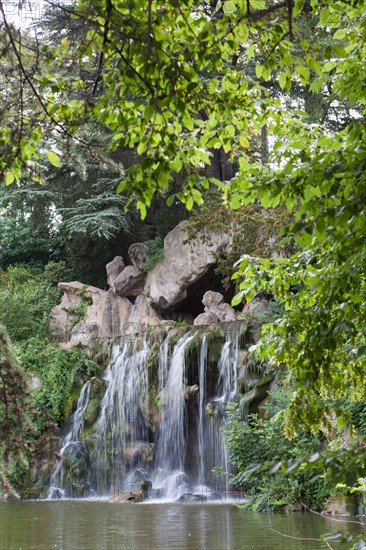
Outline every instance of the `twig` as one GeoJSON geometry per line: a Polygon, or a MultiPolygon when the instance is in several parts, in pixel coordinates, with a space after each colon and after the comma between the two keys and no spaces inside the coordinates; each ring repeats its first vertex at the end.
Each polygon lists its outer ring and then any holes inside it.
{"type": "Polygon", "coordinates": [[[268,527],[268,529],[276,533],[285,538],[304,541],[311,541],[322,542],[319,538],[299,537],[288,535],[277,530],[271,527],[268,527]]]}

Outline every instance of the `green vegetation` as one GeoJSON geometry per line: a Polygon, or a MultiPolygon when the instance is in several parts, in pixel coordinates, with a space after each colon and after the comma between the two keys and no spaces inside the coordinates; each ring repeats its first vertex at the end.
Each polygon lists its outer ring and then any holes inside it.
{"type": "Polygon", "coordinates": [[[163,239],[158,235],[151,243],[148,250],[147,255],[143,269],[147,273],[152,270],[152,268],[164,257],[163,239]]]}
{"type": "Polygon", "coordinates": [[[8,490],[16,494],[16,490],[9,481],[9,476],[17,465],[26,463],[32,448],[31,438],[34,430],[30,418],[33,412],[30,394],[28,388],[25,374],[15,356],[5,329],[0,324],[0,429],[2,434],[0,444],[0,477],[2,485],[8,490]]]}
{"type": "Polygon", "coordinates": [[[310,456],[319,451],[324,443],[324,438],[321,434],[315,435],[305,429],[295,438],[291,441],[283,437],[284,421],[278,410],[273,416],[264,419],[255,414],[250,415],[244,420],[238,406],[233,405],[228,412],[228,424],[224,431],[231,459],[238,470],[237,474],[231,476],[231,480],[234,485],[244,491],[250,499],[246,507],[258,511],[281,509],[289,505],[300,502],[314,510],[322,510],[325,501],[331,493],[333,486],[331,481],[324,472],[319,478],[317,469],[302,468],[284,471],[279,465],[288,461],[302,460],[304,456],[310,456]],[[271,471],[259,467],[265,462],[271,464],[271,471]]]}
{"type": "MultiPolygon", "coordinates": [[[[42,269],[49,260],[63,260],[77,279],[104,287],[104,264],[132,242],[162,235],[158,225],[166,223],[164,202],[173,208],[175,222],[183,218],[179,203],[191,210],[203,205],[202,219],[220,220],[222,204],[238,214],[227,218],[237,237],[231,254],[219,268],[227,281],[231,262],[241,257],[236,265],[234,306],[267,291],[286,313],[263,329],[263,339],[255,348],[261,358],[287,369],[292,395],[282,427],[290,438],[302,437],[309,428],[314,434],[334,415],[340,426],[351,420],[351,406],[343,408],[346,400],[359,404],[366,401],[366,246],[366,129],[365,120],[366,86],[364,67],[366,53],[365,0],[273,2],[269,0],[164,1],[136,0],[132,3],[77,0],[72,9],[48,12],[48,26],[37,39],[13,28],[0,1],[0,43],[3,54],[0,75],[2,93],[0,141],[0,176],[7,187],[1,190],[0,262],[3,270],[20,261],[42,269]],[[281,233],[280,258],[261,246],[281,233]],[[212,187],[218,188],[221,198],[210,203],[212,187]],[[152,223],[146,208],[151,206],[159,214],[152,223]],[[145,225],[136,217],[136,209],[148,221],[145,225]],[[45,182],[43,187],[29,182],[45,182]]],[[[1,291],[1,317],[16,342],[39,335],[34,320],[39,320],[42,338],[54,290],[41,281],[10,282],[22,274],[12,267],[0,275],[6,286],[1,291]],[[15,313],[25,293],[24,328],[17,324],[15,313]]],[[[361,447],[346,456],[338,470],[366,466],[361,447]]],[[[364,423],[358,410],[360,434],[364,423]]],[[[259,427],[269,436],[270,426],[259,427]]],[[[154,262],[160,253],[156,244],[154,262]]]]}
{"type": "Polygon", "coordinates": [[[15,265],[0,273],[0,414],[1,422],[0,465],[3,488],[8,492],[25,496],[32,484],[30,477],[30,465],[35,464],[38,458],[46,455],[46,449],[51,449],[51,443],[56,424],[61,426],[71,413],[80,387],[84,380],[100,372],[100,367],[82,350],[78,349],[69,351],[61,348],[51,338],[48,327],[51,308],[58,303],[60,294],[58,290],[51,281],[65,266],[50,265],[43,272],[38,268],[15,265]],[[31,376],[39,377],[40,387],[36,390],[31,390],[31,376]],[[13,342],[12,347],[4,327],[5,323],[13,342]]]}
{"type": "Polygon", "coordinates": [[[44,339],[48,333],[49,316],[52,308],[59,302],[60,294],[56,286],[51,285],[44,273],[30,269],[23,265],[10,266],[6,271],[0,271],[0,323],[6,325],[10,338],[15,342],[20,342],[36,336],[44,339]]]}
{"type": "Polygon", "coordinates": [[[79,349],[67,350],[60,348],[57,344],[34,338],[26,340],[21,347],[19,355],[23,366],[28,371],[38,376],[41,382],[41,386],[34,394],[34,406],[40,413],[44,413],[44,419],[41,415],[37,423],[39,428],[44,429],[46,420],[62,424],[72,410],[72,402],[70,407],[69,399],[73,392],[75,385],[80,387],[83,381],[100,372],[98,365],[88,357],[85,351],[79,349]]]}

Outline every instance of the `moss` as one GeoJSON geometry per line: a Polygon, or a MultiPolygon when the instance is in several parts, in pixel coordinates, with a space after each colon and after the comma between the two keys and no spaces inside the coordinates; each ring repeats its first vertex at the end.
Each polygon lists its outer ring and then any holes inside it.
{"type": "Polygon", "coordinates": [[[97,399],[101,400],[105,392],[105,385],[104,381],[99,378],[95,377],[92,377],[90,381],[90,395],[91,399],[97,399]]]}
{"type": "Polygon", "coordinates": [[[93,425],[96,421],[99,415],[101,402],[100,398],[95,398],[97,399],[91,399],[88,404],[84,414],[84,422],[86,427],[89,427],[93,425]]]}
{"type": "Polygon", "coordinates": [[[146,360],[146,365],[148,370],[148,374],[149,380],[152,385],[156,385],[158,382],[159,360],[160,345],[159,342],[155,341],[150,348],[146,360]]]}
{"type": "Polygon", "coordinates": [[[63,418],[68,419],[72,414],[76,406],[76,404],[80,394],[80,387],[78,386],[73,386],[71,391],[69,394],[65,403],[64,409],[64,413],[63,418]]]}

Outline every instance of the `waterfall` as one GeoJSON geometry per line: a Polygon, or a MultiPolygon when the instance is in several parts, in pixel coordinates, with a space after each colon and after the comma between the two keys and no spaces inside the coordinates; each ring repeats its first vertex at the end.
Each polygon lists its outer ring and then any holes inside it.
{"type": "Polygon", "coordinates": [[[76,410],[71,420],[71,426],[69,431],[64,439],[62,447],[60,451],[60,459],[56,465],[50,481],[50,487],[48,493],[48,498],[58,498],[67,496],[65,489],[63,489],[65,472],[65,462],[63,459],[65,452],[75,451],[82,444],[79,439],[83,431],[84,425],[84,413],[89,402],[90,394],[90,381],[87,381],[82,388],[77,404],[76,410]]]}
{"type": "Polygon", "coordinates": [[[198,485],[203,486],[205,479],[205,469],[203,457],[204,456],[205,442],[204,436],[205,430],[205,394],[206,376],[207,354],[207,339],[205,333],[202,338],[199,363],[199,408],[198,431],[198,472],[199,474],[198,485]]]}
{"type": "Polygon", "coordinates": [[[106,388],[100,403],[97,418],[91,426],[84,427],[84,416],[95,399],[89,381],[83,386],[69,430],[64,440],[59,461],[52,476],[49,498],[66,496],[81,488],[81,497],[89,487],[102,496],[137,490],[142,480],[151,480],[151,497],[185,501],[191,495],[201,495],[202,499],[227,489],[227,482],[213,475],[212,470],[218,467],[227,472],[230,468],[222,433],[225,422],[225,410],[227,403],[238,398],[237,380],[240,367],[240,334],[241,326],[221,326],[217,338],[204,329],[193,328],[180,335],[174,329],[167,334],[147,334],[132,341],[116,342],[113,347],[110,360],[103,377],[106,388]],[[73,455],[66,451],[73,444],[84,461],[81,468],[73,463],[73,455]],[[71,479],[74,474],[81,475],[83,481],[71,479]]]}

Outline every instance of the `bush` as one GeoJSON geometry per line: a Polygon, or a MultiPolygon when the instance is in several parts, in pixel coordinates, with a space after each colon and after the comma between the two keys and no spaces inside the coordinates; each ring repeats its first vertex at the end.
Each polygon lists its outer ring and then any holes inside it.
{"type": "Polygon", "coordinates": [[[143,270],[147,273],[152,270],[155,265],[163,258],[164,252],[163,243],[163,239],[158,235],[151,243],[148,251],[143,270]]]}
{"type": "Polygon", "coordinates": [[[10,337],[13,342],[19,342],[34,337],[45,337],[48,333],[49,316],[51,310],[57,303],[59,299],[60,293],[57,288],[53,286],[44,278],[43,273],[34,273],[33,271],[22,266],[11,266],[6,272],[2,271],[0,275],[1,284],[0,291],[0,323],[6,326],[8,332],[10,337]]]}
{"type": "Polygon", "coordinates": [[[231,478],[232,483],[252,497],[247,507],[259,511],[279,508],[300,500],[313,509],[320,510],[330,493],[331,487],[327,479],[322,477],[314,480],[314,471],[301,469],[291,472],[284,472],[280,469],[272,473],[254,467],[251,472],[246,470],[250,466],[257,464],[283,462],[293,459],[299,459],[312,454],[320,448],[321,438],[304,431],[291,441],[284,437],[283,421],[280,415],[275,416],[270,419],[261,419],[255,413],[244,420],[237,405],[229,406],[227,426],[224,431],[226,443],[230,454],[231,461],[238,470],[231,478]]]}
{"type": "Polygon", "coordinates": [[[100,368],[93,360],[89,358],[85,351],[78,349],[67,350],[60,348],[56,343],[47,343],[43,340],[34,338],[27,341],[19,348],[21,361],[25,369],[39,376],[42,385],[34,394],[35,408],[42,414],[38,420],[38,432],[42,431],[50,420],[62,423],[67,416],[69,399],[75,385],[79,385],[85,379],[99,373],[100,368]]]}

